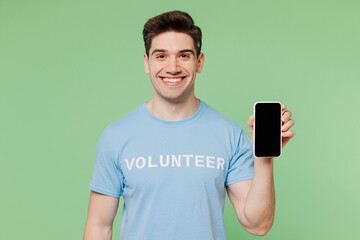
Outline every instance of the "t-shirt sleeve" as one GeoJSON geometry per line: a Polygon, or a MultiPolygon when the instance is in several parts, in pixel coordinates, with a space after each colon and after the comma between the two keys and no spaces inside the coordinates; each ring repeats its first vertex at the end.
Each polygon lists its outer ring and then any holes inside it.
{"type": "Polygon", "coordinates": [[[232,158],[230,159],[228,172],[226,177],[225,186],[238,182],[251,179],[253,178],[254,159],[253,158],[253,147],[251,139],[247,136],[245,132],[241,129],[240,135],[237,143],[236,150],[232,158]]]}
{"type": "Polygon", "coordinates": [[[118,198],[122,195],[123,191],[123,175],[118,163],[117,159],[117,154],[115,149],[112,145],[105,130],[97,145],[95,157],[95,167],[92,178],[88,187],[90,189],[96,192],[118,198]]]}

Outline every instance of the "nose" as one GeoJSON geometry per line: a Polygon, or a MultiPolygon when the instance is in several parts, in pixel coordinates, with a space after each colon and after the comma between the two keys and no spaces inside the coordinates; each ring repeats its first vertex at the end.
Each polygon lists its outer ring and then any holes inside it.
{"type": "Polygon", "coordinates": [[[181,72],[181,69],[176,58],[170,58],[168,64],[166,71],[166,72],[170,74],[175,75],[181,72]]]}

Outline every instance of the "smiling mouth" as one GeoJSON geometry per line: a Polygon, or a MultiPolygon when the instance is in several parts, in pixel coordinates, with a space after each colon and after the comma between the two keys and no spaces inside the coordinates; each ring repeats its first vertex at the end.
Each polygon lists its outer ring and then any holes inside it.
{"type": "Polygon", "coordinates": [[[180,85],[187,76],[182,76],[180,77],[160,77],[163,83],[168,86],[175,86],[180,85]]]}
{"type": "Polygon", "coordinates": [[[171,83],[176,82],[178,82],[185,78],[186,77],[171,78],[166,78],[168,77],[164,78],[166,77],[161,77],[162,80],[166,82],[173,82],[171,83]]]}

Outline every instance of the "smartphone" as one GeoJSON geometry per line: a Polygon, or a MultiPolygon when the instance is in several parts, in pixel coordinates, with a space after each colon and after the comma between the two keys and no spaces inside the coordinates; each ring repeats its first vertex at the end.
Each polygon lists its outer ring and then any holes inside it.
{"type": "Polygon", "coordinates": [[[282,138],[281,134],[282,120],[281,122],[282,110],[281,103],[277,101],[259,101],[254,104],[254,118],[255,116],[254,127],[253,141],[254,143],[253,147],[254,157],[280,157],[282,152],[282,138]]]}

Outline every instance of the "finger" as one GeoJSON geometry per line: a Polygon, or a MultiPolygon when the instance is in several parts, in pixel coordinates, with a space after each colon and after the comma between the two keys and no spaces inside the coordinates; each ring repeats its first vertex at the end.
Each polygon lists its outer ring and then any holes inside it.
{"type": "Polygon", "coordinates": [[[295,135],[295,131],[294,130],[290,130],[282,133],[282,137],[286,137],[291,138],[295,135]]]}
{"type": "Polygon", "coordinates": [[[294,119],[291,119],[285,123],[282,127],[282,131],[284,132],[291,128],[295,123],[294,119]]]}
{"type": "Polygon", "coordinates": [[[284,123],[289,119],[291,119],[289,118],[293,115],[292,114],[289,110],[286,110],[283,114],[281,118],[282,122],[284,122],[284,123]]]}
{"type": "Polygon", "coordinates": [[[252,129],[253,127],[254,121],[254,117],[252,114],[249,118],[248,123],[249,128],[252,129]]]}
{"type": "Polygon", "coordinates": [[[286,105],[285,104],[281,104],[282,108],[282,110],[285,110],[286,109],[286,105]]]}

